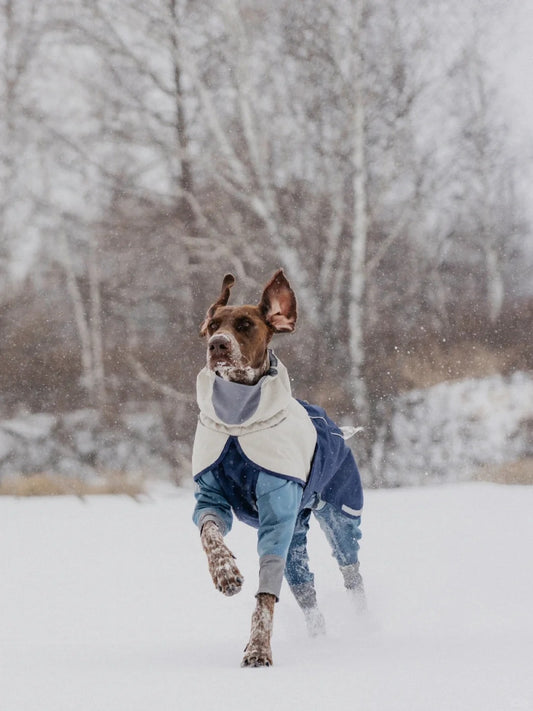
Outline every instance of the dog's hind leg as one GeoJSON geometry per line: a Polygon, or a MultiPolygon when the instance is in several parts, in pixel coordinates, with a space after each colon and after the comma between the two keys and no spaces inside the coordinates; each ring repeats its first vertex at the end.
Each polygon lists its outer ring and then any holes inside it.
{"type": "Polygon", "coordinates": [[[326,630],[324,617],[318,606],[316,591],[314,585],[314,577],[309,567],[309,558],[307,550],[307,535],[309,528],[309,520],[312,510],[308,508],[300,512],[297,519],[287,557],[285,576],[292,592],[300,608],[304,614],[307,630],[311,637],[316,637],[325,634],[326,630]]]}
{"type": "Polygon", "coordinates": [[[231,596],[237,593],[241,590],[244,579],[235,562],[235,557],[224,543],[222,534],[214,521],[209,520],[202,526],[201,533],[201,542],[208,559],[208,565],[210,573],[216,588],[226,596],[231,596]]]}
{"type": "Polygon", "coordinates": [[[337,561],[344,581],[344,585],[348,592],[356,611],[360,613],[366,611],[367,605],[363,580],[360,572],[358,559],[359,541],[361,537],[360,525],[361,517],[348,517],[329,504],[325,503],[313,511],[331,547],[333,555],[337,561]]]}
{"type": "Polygon", "coordinates": [[[252,616],[250,639],[246,647],[241,667],[260,667],[272,665],[271,639],[273,624],[273,619],[276,596],[268,593],[258,593],[257,598],[256,607],[252,616]]]}

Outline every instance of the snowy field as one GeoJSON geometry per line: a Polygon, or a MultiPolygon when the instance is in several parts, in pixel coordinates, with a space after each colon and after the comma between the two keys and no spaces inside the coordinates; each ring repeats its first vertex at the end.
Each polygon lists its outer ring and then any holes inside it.
{"type": "Polygon", "coordinates": [[[273,645],[274,668],[241,670],[239,664],[248,633],[256,582],[255,532],[240,525],[227,538],[247,579],[240,595],[227,599],[213,589],[195,528],[191,522],[192,492],[184,491],[155,495],[139,504],[124,498],[0,500],[0,711],[238,711],[248,709],[263,711],[345,709],[367,711],[524,711],[533,709],[533,488],[477,484],[367,492],[361,560],[372,612],[364,619],[355,619],[342,592],[340,576],[316,526],[312,531],[310,549],[329,634],[321,640],[308,640],[300,613],[286,588],[277,607],[273,645]]]}

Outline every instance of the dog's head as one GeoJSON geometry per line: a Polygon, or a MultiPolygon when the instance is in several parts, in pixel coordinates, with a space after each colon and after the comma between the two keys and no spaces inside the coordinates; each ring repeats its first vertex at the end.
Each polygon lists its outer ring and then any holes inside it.
{"type": "Polygon", "coordinates": [[[209,308],[200,329],[200,336],[207,336],[207,367],[226,380],[247,384],[255,384],[269,368],[269,362],[267,348],[273,334],[294,331],[297,314],[296,298],[283,272],[280,268],[265,286],[259,304],[255,305],[228,306],[231,288],[235,282],[234,275],[228,274],[224,277],[219,298],[209,308]]]}

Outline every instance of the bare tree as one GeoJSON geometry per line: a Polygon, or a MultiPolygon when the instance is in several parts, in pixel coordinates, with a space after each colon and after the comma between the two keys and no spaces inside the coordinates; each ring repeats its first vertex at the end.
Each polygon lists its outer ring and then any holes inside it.
{"type": "Polygon", "coordinates": [[[510,190],[512,192],[514,167],[506,155],[505,142],[506,127],[494,114],[493,107],[497,105],[497,98],[487,79],[489,74],[486,62],[482,57],[474,39],[463,55],[461,65],[457,71],[457,89],[463,84],[463,89],[457,96],[457,110],[462,112],[464,125],[462,145],[463,155],[463,179],[469,195],[467,208],[468,216],[463,222],[466,249],[479,250],[483,258],[486,308],[490,321],[495,323],[501,313],[505,295],[504,274],[512,239],[509,229],[510,190]]]}

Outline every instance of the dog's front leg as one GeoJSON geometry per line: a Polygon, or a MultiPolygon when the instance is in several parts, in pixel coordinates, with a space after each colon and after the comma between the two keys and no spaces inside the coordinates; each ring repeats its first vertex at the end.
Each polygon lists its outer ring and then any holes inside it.
{"type": "Polygon", "coordinates": [[[250,639],[245,649],[245,653],[241,665],[243,667],[260,667],[272,665],[271,639],[273,624],[273,619],[276,596],[268,593],[258,593],[256,607],[252,616],[250,639]]]}
{"type": "Polygon", "coordinates": [[[203,526],[201,530],[201,542],[208,559],[208,565],[210,574],[217,589],[227,596],[231,596],[237,593],[241,590],[244,579],[235,562],[235,557],[224,543],[222,534],[214,521],[207,521],[203,526]]]}

